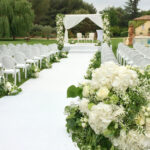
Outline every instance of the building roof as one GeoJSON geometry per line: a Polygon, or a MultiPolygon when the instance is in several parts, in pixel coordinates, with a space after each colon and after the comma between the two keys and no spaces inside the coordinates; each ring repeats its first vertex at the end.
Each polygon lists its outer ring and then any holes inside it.
{"type": "Polygon", "coordinates": [[[144,21],[149,20],[150,20],[150,15],[144,15],[146,16],[142,16],[134,19],[135,20],[146,20],[144,21]]]}

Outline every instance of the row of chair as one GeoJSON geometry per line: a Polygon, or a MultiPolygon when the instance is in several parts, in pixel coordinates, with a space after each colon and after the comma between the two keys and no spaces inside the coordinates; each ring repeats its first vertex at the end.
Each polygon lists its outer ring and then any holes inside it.
{"type": "Polygon", "coordinates": [[[135,43],[133,46],[134,49],[138,51],[138,53],[139,53],[145,57],[145,58],[149,58],[150,60],[150,47],[146,47],[146,46],[139,43],[135,43]]]}
{"type": "Polygon", "coordinates": [[[109,47],[108,44],[104,43],[103,45],[102,43],[101,52],[101,61],[102,63],[109,62],[110,61],[115,63],[118,64],[118,63],[115,56],[114,55],[113,50],[112,52],[112,47],[109,47]]]}
{"type": "Polygon", "coordinates": [[[42,62],[43,58],[47,58],[50,59],[50,55],[57,52],[58,51],[57,46],[56,44],[52,44],[47,46],[46,45],[38,44],[31,45],[23,44],[18,44],[16,45],[11,44],[7,45],[1,45],[0,48],[0,61],[1,75],[4,74],[6,75],[6,79],[10,73],[14,78],[14,82],[16,86],[17,76],[18,74],[18,79],[20,83],[21,79],[21,76],[20,69],[24,69],[23,70],[25,74],[25,78],[27,78],[27,72],[29,68],[31,65],[32,64],[42,67],[42,62]]]}
{"type": "MultiPolygon", "coordinates": [[[[133,48],[131,48],[127,46],[122,43],[119,43],[117,51],[117,59],[120,64],[124,65],[128,65],[135,66],[143,68],[149,65],[150,65],[150,59],[146,57],[140,52],[138,52],[140,51],[133,48]]],[[[142,51],[142,49],[139,50],[142,51]]]]}

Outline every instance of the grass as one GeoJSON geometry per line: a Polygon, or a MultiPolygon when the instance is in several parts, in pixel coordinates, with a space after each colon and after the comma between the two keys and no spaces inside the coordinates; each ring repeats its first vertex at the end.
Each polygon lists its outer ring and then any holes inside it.
{"type": "Polygon", "coordinates": [[[113,51],[116,56],[116,54],[118,46],[119,43],[122,42],[123,42],[123,38],[113,38],[111,39],[112,47],[113,51]]]}
{"type": "Polygon", "coordinates": [[[52,40],[40,39],[32,39],[27,42],[26,40],[22,39],[18,39],[14,40],[10,39],[0,39],[0,45],[5,44],[7,45],[11,43],[15,45],[17,44],[21,44],[25,43],[30,44],[36,44],[40,43],[46,45],[56,43],[56,40],[52,40]]]}

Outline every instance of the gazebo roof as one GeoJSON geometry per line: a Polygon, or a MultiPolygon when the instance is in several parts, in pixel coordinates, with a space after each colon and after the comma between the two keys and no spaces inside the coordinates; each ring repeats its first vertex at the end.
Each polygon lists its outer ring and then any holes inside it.
{"type": "Polygon", "coordinates": [[[135,21],[142,20],[146,20],[144,21],[149,20],[150,20],[150,15],[144,15],[146,16],[142,16],[134,19],[135,21]]]}

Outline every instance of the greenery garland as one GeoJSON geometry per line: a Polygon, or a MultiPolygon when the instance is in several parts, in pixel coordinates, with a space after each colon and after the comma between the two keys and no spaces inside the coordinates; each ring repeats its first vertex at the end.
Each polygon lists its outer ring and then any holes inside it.
{"type": "Polygon", "coordinates": [[[102,15],[103,25],[103,43],[106,43],[110,45],[111,43],[111,38],[110,40],[111,35],[110,28],[110,24],[109,17],[107,13],[105,13],[102,15]]]}
{"type": "Polygon", "coordinates": [[[64,34],[63,30],[64,32],[63,23],[64,15],[62,14],[58,14],[56,17],[56,21],[57,35],[57,39],[58,49],[61,50],[63,49],[64,45],[64,34]]]}
{"type": "Polygon", "coordinates": [[[92,79],[92,71],[95,70],[95,69],[100,67],[101,63],[101,52],[99,51],[97,51],[93,58],[92,58],[90,62],[91,62],[89,66],[86,74],[85,79],[90,79],[88,80],[92,79]]]}

